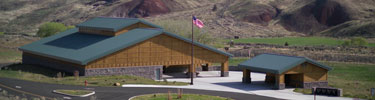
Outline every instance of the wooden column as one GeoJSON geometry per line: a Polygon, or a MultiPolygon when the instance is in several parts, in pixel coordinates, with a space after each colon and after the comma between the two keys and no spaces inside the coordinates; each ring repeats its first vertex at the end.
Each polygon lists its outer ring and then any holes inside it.
{"type": "Polygon", "coordinates": [[[284,89],[285,87],[284,78],[284,74],[276,74],[275,77],[275,87],[274,88],[278,90],[284,89]]]}
{"type": "Polygon", "coordinates": [[[245,83],[251,83],[251,71],[248,69],[243,69],[243,75],[242,82],[245,83]]]}
{"type": "Polygon", "coordinates": [[[221,63],[221,77],[228,77],[229,75],[229,68],[228,63],[229,63],[227,59],[225,62],[221,63]]]}
{"type": "Polygon", "coordinates": [[[196,77],[196,70],[195,69],[197,68],[195,68],[197,65],[195,63],[193,67],[191,67],[191,63],[189,67],[188,74],[187,73],[188,77],[192,77],[190,75],[192,71],[193,73],[193,77],[196,77]]]}
{"type": "Polygon", "coordinates": [[[274,84],[275,82],[275,74],[270,73],[266,73],[265,82],[267,83],[274,84]]]}

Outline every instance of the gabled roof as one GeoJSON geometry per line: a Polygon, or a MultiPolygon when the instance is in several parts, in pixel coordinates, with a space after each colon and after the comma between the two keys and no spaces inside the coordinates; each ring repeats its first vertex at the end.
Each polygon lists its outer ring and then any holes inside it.
{"type": "Polygon", "coordinates": [[[239,67],[249,69],[252,71],[266,72],[270,73],[279,74],[283,73],[295,67],[300,64],[307,62],[315,65],[328,70],[331,70],[332,68],[328,66],[326,66],[315,61],[305,57],[291,56],[282,55],[272,54],[261,54],[263,55],[259,55],[249,60],[243,62],[238,65],[239,67]]]}
{"type": "MultiPolygon", "coordinates": [[[[131,30],[123,34],[114,37],[92,34],[83,34],[78,32],[78,28],[74,28],[76,29],[71,29],[66,31],[43,39],[24,46],[20,47],[20,50],[36,54],[53,58],[82,65],[86,65],[88,63],[92,61],[113,53],[141,42],[161,34],[165,34],[188,42],[192,40],[190,40],[182,37],[168,32],[166,32],[161,29],[153,29],[139,28],[131,30]]],[[[230,54],[205,45],[197,42],[194,42],[195,45],[199,46],[218,53],[228,56],[233,56],[230,54]]]]}
{"type": "Polygon", "coordinates": [[[80,27],[86,27],[105,30],[111,31],[115,31],[115,32],[121,29],[137,23],[141,23],[157,28],[161,28],[159,29],[163,28],[159,26],[148,22],[144,20],[136,18],[119,18],[101,17],[98,17],[91,19],[77,25],[75,26],[80,27]]]}

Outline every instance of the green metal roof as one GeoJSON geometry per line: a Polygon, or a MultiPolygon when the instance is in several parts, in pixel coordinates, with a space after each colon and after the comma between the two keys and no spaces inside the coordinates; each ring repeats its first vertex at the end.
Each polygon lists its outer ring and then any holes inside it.
{"type": "Polygon", "coordinates": [[[131,46],[135,44],[143,41],[152,37],[162,34],[162,30],[150,29],[134,29],[129,31],[125,33],[114,37],[108,36],[99,35],[91,34],[85,34],[79,33],[77,28],[76,28],[43,39],[24,46],[20,47],[20,50],[53,58],[78,64],[85,65],[89,62],[94,60],[105,56],[127,47],[131,46]]]}
{"type": "Polygon", "coordinates": [[[325,69],[329,70],[333,69],[331,67],[327,66],[326,66],[315,61],[305,57],[291,56],[282,55],[272,54],[262,54],[251,59],[243,62],[238,65],[239,67],[249,69],[252,71],[265,72],[277,74],[285,73],[284,72],[289,70],[296,66],[305,62],[307,62],[318,66],[325,69]]]}
{"type": "MultiPolygon", "coordinates": [[[[153,29],[139,28],[131,30],[125,33],[121,34],[117,36],[106,36],[102,35],[90,34],[79,33],[77,28],[71,29],[60,33],[26,45],[20,47],[20,50],[28,52],[61,60],[78,64],[85,65],[90,62],[120,50],[131,46],[158,35],[165,34],[188,42],[192,40],[190,40],[169,32],[165,32],[161,29],[153,29]]],[[[197,42],[194,42],[195,45],[202,47],[221,54],[228,56],[233,56],[230,54],[205,45],[197,42]]]]}
{"type": "Polygon", "coordinates": [[[134,24],[139,23],[139,22],[144,24],[149,25],[156,28],[163,28],[159,26],[146,21],[141,19],[135,18],[119,18],[101,17],[97,17],[92,19],[91,19],[77,25],[75,26],[80,27],[88,27],[93,28],[106,30],[113,31],[117,31],[121,29],[134,24]]]}

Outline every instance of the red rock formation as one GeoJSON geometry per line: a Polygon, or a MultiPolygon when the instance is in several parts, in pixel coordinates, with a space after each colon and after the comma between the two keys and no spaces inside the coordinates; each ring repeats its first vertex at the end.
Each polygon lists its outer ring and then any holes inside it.
{"type": "Polygon", "coordinates": [[[269,20],[270,21],[277,16],[277,11],[276,9],[272,7],[265,6],[263,7],[261,8],[263,9],[259,9],[254,11],[243,18],[243,20],[254,23],[256,23],[264,25],[268,25],[269,20]]]}
{"type": "Polygon", "coordinates": [[[345,11],[345,7],[344,9],[338,2],[330,0],[317,0],[316,3],[314,14],[315,17],[319,23],[329,26],[334,26],[345,22],[350,20],[349,16],[348,15],[345,11]]]}
{"type": "Polygon", "coordinates": [[[162,0],[142,0],[140,4],[136,7],[130,11],[128,15],[131,17],[146,17],[160,14],[164,14],[170,12],[169,8],[166,5],[162,0]]]}
{"type": "Polygon", "coordinates": [[[351,20],[348,13],[346,8],[338,2],[340,0],[315,0],[315,2],[306,5],[295,11],[291,13],[282,15],[281,19],[281,23],[284,27],[286,29],[290,31],[294,31],[303,33],[311,35],[313,35],[316,33],[326,29],[332,26],[335,26],[351,20]]]}
{"type": "Polygon", "coordinates": [[[147,17],[155,15],[163,14],[168,13],[171,11],[162,0],[135,0],[122,4],[115,9],[111,11],[111,12],[107,14],[108,16],[117,17],[147,17]]]}

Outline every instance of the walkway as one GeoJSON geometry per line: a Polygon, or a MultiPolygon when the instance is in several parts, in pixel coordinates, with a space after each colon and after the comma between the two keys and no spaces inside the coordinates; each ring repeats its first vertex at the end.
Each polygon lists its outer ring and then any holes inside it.
{"type": "MultiPolygon", "coordinates": [[[[65,85],[53,84],[42,83],[12,79],[4,78],[0,78],[0,93],[2,90],[6,90],[14,95],[17,95],[23,98],[22,94],[24,94],[29,97],[29,96],[33,97],[44,96],[48,100],[52,98],[60,98],[67,97],[59,94],[52,93],[52,90],[59,89],[88,89],[93,90],[97,93],[92,96],[83,98],[77,97],[68,97],[74,100],[89,100],[94,97],[100,100],[126,100],[134,96],[139,95],[145,94],[162,93],[168,93],[169,90],[176,93],[177,89],[171,88],[163,88],[141,87],[90,87],[65,85]]],[[[263,96],[244,94],[245,93],[224,92],[207,90],[187,89],[183,89],[184,93],[204,94],[225,97],[232,98],[236,100],[273,100],[276,98],[267,97],[263,96]]]]}
{"type": "MultiPolygon", "coordinates": [[[[123,85],[123,87],[160,87],[177,88],[198,89],[207,90],[222,91],[235,92],[240,93],[253,94],[258,95],[278,98],[282,99],[301,100],[313,100],[315,96],[311,95],[306,95],[299,93],[297,93],[293,92],[293,89],[275,90],[272,89],[272,85],[268,85],[264,83],[265,75],[266,74],[260,73],[251,73],[252,83],[250,84],[243,84],[242,81],[242,72],[231,71],[229,77],[219,77],[220,73],[219,71],[211,71],[207,72],[200,72],[200,77],[195,78],[194,81],[194,85],[188,86],[168,86],[146,85],[123,85]]],[[[352,100],[352,98],[338,97],[320,96],[316,96],[316,100],[352,100]]],[[[167,81],[189,82],[190,82],[190,78],[171,78],[166,80],[169,80],[167,81]]],[[[170,76],[165,76],[168,77],[170,76]]]]}

